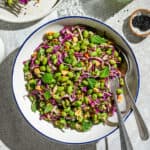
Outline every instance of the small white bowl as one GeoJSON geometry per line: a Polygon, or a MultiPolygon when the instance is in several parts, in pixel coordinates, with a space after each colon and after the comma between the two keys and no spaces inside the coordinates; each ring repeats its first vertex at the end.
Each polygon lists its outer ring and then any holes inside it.
{"type": "MultiPolygon", "coordinates": [[[[37,113],[33,113],[31,110],[31,104],[29,100],[28,99],[24,100],[23,96],[27,94],[25,87],[24,75],[23,70],[23,61],[29,59],[31,54],[33,53],[33,51],[42,41],[43,36],[46,32],[51,31],[59,31],[66,25],[73,25],[80,24],[92,27],[97,30],[97,31],[105,34],[105,35],[124,48],[130,60],[131,66],[131,71],[132,75],[130,75],[130,77],[128,81],[129,88],[131,89],[131,92],[136,100],[138,94],[139,86],[139,72],[137,63],[134,55],[132,50],[125,40],[113,29],[107,25],[100,21],[92,18],[87,17],[75,16],[68,16],[70,17],[65,17],[50,21],[47,23],[41,26],[30,34],[22,45],[17,55],[16,56],[13,66],[12,77],[12,84],[13,94],[16,101],[18,107],[20,111],[29,124],[37,131],[41,134],[53,140],[65,143],[74,144],[84,144],[98,140],[102,139],[111,134],[117,129],[116,127],[112,127],[105,125],[101,124],[92,126],[92,129],[84,133],[69,129],[65,129],[63,133],[60,129],[54,128],[52,124],[47,122],[43,120],[39,120],[39,114],[37,113]]],[[[126,120],[130,113],[125,117],[126,120]]]]}
{"type": "Polygon", "coordinates": [[[149,16],[150,18],[150,10],[146,9],[138,9],[136,10],[130,15],[129,24],[131,30],[133,34],[135,34],[137,36],[142,37],[146,37],[150,35],[150,29],[146,31],[141,31],[137,28],[133,26],[132,22],[134,18],[135,17],[142,14],[145,15],[149,16]]]}

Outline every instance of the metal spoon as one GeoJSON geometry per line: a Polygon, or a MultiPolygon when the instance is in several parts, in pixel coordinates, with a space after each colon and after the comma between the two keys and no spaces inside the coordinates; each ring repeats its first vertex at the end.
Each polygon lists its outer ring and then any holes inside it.
{"type": "Polygon", "coordinates": [[[126,129],[124,123],[120,110],[118,104],[117,99],[116,90],[119,86],[119,81],[117,77],[111,81],[110,88],[112,93],[113,93],[115,105],[116,105],[117,113],[119,127],[120,135],[121,146],[121,150],[133,150],[133,148],[129,137],[126,129]]]}
{"type": "Polygon", "coordinates": [[[129,61],[123,50],[123,48],[119,46],[115,47],[119,49],[117,50],[120,50],[120,54],[122,55],[123,61],[122,66],[120,66],[120,71],[125,75],[124,78],[126,91],[128,94],[130,98],[131,99],[126,99],[129,103],[130,104],[132,109],[133,109],[134,114],[138,128],[139,134],[142,140],[147,140],[149,138],[149,134],[148,129],[138,109],[136,105],[135,104],[134,98],[133,97],[128,86],[127,81],[127,77],[129,73],[130,69],[130,66],[129,61]]]}

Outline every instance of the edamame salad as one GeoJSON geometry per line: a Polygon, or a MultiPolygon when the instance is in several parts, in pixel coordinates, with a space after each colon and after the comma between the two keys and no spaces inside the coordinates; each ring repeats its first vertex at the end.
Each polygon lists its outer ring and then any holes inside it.
{"type": "Polygon", "coordinates": [[[88,131],[93,126],[100,123],[105,124],[109,117],[113,116],[116,110],[112,94],[109,87],[110,80],[116,77],[118,77],[120,81],[120,86],[117,90],[118,97],[120,98],[122,91],[122,86],[124,85],[124,81],[118,67],[122,60],[118,52],[115,47],[115,44],[104,36],[100,35],[89,28],[81,25],[77,25],[73,26],[66,26],[59,32],[50,31],[44,35],[43,41],[33,52],[30,59],[23,62],[24,77],[26,82],[25,86],[28,92],[28,97],[31,102],[31,108],[33,112],[39,112],[40,119],[50,122],[56,127],[62,129],[70,128],[81,132],[88,131]]]}

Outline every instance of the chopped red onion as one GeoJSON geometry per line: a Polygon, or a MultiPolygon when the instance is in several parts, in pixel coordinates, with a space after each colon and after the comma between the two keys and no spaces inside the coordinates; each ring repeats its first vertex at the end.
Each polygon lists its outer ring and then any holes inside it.
{"type": "Polygon", "coordinates": [[[101,63],[103,63],[103,60],[99,57],[90,57],[88,58],[89,62],[91,60],[96,60],[100,62],[101,63]]]}
{"type": "Polygon", "coordinates": [[[51,97],[50,101],[52,105],[57,105],[56,100],[52,98],[51,97]]]}
{"type": "Polygon", "coordinates": [[[42,81],[40,79],[37,83],[37,85],[41,85],[42,81]]]}
{"type": "Polygon", "coordinates": [[[75,100],[69,95],[67,94],[63,96],[62,99],[67,98],[72,102],[75,100]]]}
{"type": "Polygon", "coordinates": [[[73,54],[77,57],[83,57],[83,54],[78,52],[76,52],[73,54]]]}
{"type": "Polygon", "coordinates": [[[45,44],[41,46],[43,47],[41,48],[48,49],[49,47],[49,45],[45,44]]]}
{"type": "Polygon", "coordinates": [[[60,50],[61,46],[57,45],[56,47],[55,45],[52,52],[53,54],[60,50]]]}
{"type": "Polygon", "coordinates": [[[88,88],[86,87],[82,87],[82,91],[85,92],[87,92],[88,88]]]}
{"type": "Polygon", "coordinates": [[[26,4],[30,1],[28,0],[19,0],[19,2],[23,4],[26,4]]]}

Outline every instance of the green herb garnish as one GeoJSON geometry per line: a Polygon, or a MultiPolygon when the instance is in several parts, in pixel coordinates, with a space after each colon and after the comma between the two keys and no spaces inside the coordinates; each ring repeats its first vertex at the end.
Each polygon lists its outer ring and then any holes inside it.
{"type": "Polygon", "coordinates": [[[94,35],[90,38],[91,42],[91,43],[98,44],[106,43],[108,41],[106,39],[101,37],[98,35],[94,35]]]}
{"type": "Polygon", "coordinates": [[[49,91],[46,91],[44,94],[44,98],[47,100],[49,100],[51,97],[51,95],[49,91]]]}
{"type": "Polygon", "coordinates": [[[88,87],[90,88],[94,88],[97,82],[94,78],[89,78],[87,79],[88,81],[88,87]]]}
{"type": "Polygon", "coordinates": [[[52,77],[54,76],[50,73],[45,73],[42,77],[42,81],[45,83],[49,84],[54,82],[56,80],[52,77]]]}
{"type": "Polygon", "coordinates": [[[100,70],[100,78],[105,78],[109,76],[109,71],[110,73],[109,68],[107,65],[101,72],[100,70]]]}

